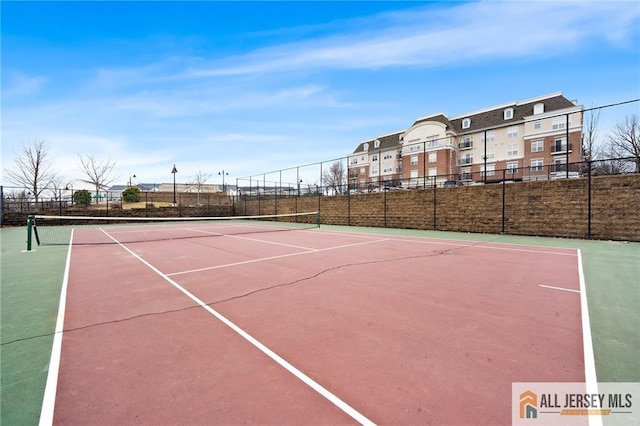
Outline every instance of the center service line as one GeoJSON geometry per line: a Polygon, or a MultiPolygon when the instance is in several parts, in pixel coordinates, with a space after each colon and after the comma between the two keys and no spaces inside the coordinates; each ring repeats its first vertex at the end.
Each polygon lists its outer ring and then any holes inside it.
{"type": "Polygon", "coordinates": [[[345,402],[318,383],[299,370],[263,344],[190,292],[181,286],[159,270],[102,229],[99,229],[104,233],[121,247],[169,283],[226,325],[262,352],[325,398],[337,407],[362,425],[375,426],[375,423],[370,420],[350,406],[345,402]]]}

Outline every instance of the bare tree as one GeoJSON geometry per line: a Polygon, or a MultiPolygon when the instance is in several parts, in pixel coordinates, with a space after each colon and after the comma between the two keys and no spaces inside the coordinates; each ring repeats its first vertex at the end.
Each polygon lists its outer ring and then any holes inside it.
{"type": "Polygon", "coordinates": [[[625,117],[624,121],[617,124],[609,137],[609,140],[615,152],[620,156],[632,156],[635,164],[635,172],[640,174],[640,122],[637,114],[625,117]]]}
{"type": "Polygon", "coordinates": [[[111,175],[116,164],[109,159],[102,161],[97,160],[94,155],[89,155],[83,156],[78,154],[80,161],[82,170],[88,178],[86,179],[79,179],[83,182],[93,185],[96,189],[96,196],[102,188],[105,188],[115,181],[119,177],[117,176],[112,177],[111,175]]]}
{"type": "Polygon", "coordinates": [[[336,161],[330,166],[329,170],[323,173],[323,179],[326,186],[333,189],[337,194],[342,194],[345,188],[343,187],[346,180],[346,171],[344,165],[341,161],[336,161]]]}
{"type": "Polygon", "coordinates": [[[600,115],[600,109],[595,110],[593,108],[589,113],[584,123],[583,144],[583,149],[584,159],[587,161],[591,161],[595,159],[596,155],[598,139],[598,127],[600,115]]]}
{"type": "Polygon", "coordinates": [[[199,196],[203,189],[207,181],[211,176],[212,175],[204,173],[199,169],[198,168],[198,173],[193,177],[190,183],[196,187],[197,195],[197,205],[201,205],[200,204],[199,196]]]}
{"type": "Polygon", "coordinates": [[[51,169],[51,165],[49,161],[49,147],[45,141],[34,140],[23,144],[22,151],[15,157],[15,168],[7,170],[7,175],[10,181],[19,186],[24,187],[29,189],[37,202],[42,192],[57,178],[57,174],[51,169]]]}

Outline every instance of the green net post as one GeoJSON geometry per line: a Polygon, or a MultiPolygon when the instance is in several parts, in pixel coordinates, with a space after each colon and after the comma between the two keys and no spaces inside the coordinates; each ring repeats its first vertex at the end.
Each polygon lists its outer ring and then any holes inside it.
{"type": "Polygon", "coordinates": [[[33,227],[34,219],[32,215],[28,215],[27,220],[27,251],[31,251],[32,249],[32,231],[33,227]]]}

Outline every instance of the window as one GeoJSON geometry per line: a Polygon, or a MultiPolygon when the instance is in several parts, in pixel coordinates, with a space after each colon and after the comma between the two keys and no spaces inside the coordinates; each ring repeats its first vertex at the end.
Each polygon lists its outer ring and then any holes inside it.
{"type": "Polygon", "coordinates": [[[559,172],[566,171],[566,158],[559,158],[554,160],[554,172],[559,172]]]}
{"type": "Polygon", "coordinates": [[[385,165],[383,169],[384,174],[385,173],[389,173],[393,172],[393,166],[391,165],[385,165]]]}
{"type": "Polygon", "coordinates": [[[393,157],[393,156],[392,152],[385,152],[383,157],[385,160],[392,159],[393,157]]]}
{"type": "Polygon", "coordinates": [[[417,178],[418,176],[418,171],[416,170],[411,170],[410,175],[411,178],[417,178]]]}
{"type": "Polygon", "coordinates": [[[434,153],[429,153],[429,157],[428,161],[431,163],[433,163],[437,162],[437,152],[432,152],[434,153]]]}
{"type": "Polygon", "coordinates": [[[543,169],[543,159],[535,159],[531,160],[531,171],[542,171],[543,169]]]}
{"type": "Polygon", "coordinates": [[[489,159],[494,159],[495,157],[495,148],[488,148],[486,151],[486,158],[489,159]]]}
{"type": "Polygon", "coordinates": [[[507,137],[510,138],[514,138],[518,136],[518,127],[516,126],[510,126],[507,130],[507,137]]]}
{"type": "Polygon", "coordinates": [[[369,143],[365,143],[363,147],[363,149],[366,153],[369,149],[369,143]]]}
{"type": "Polygon", "coordinates": [[[437,176],[437,168],[429,168],[428,171],[428,176],[431,177],[437,176]]]}
{"type": "Polygon", "coordinates": [[[544,105],[543,103],[539,103],[534,105],[534,115],[540,114],[544,113],[544,105]]]}
{"type": "Polygon", "coordinates": [[[365,175],[366,171],[367,170],[363,167],[361,167],[360,170],[360,175],[365,175]]]}
{"type": "Polygon", "coordinates": [[[514,112],[513,108],[509,108],[504,110],[504,120],[508,120],[513,118],[513,112],[514,112]]]}
{"type": "Polygon", "coordinates": [[[433,147],[437,147],[438,143],[438,137],[437,135],[435,136],[431,136],[427,137],[426,146],[431,148],[433,147]]]}
{"type": "Polygon", "coordinates": [[[472,147],[472,137],[470,136],[464,136],[459,144],[459,148],[468,148],[472,147]]]}
{"type": "Polygon", "coordinates": [[[537,140],[531,142],[531,152],[541,152],[544,150],[543,145],[543,140],[537,140]]]}
{"type": "MultiPolygon", "coordinates": [[[[495,164],[488,164],[486,168],[486,175],[489,176],[494,176],[495,174],[495,164]]],[[[484,166],[481,166],[481,173],[482,173],[484,177],[484,174],[485,171],[484,166]]]]}
{"type": "Polygon", "coordinates": [[[373,162],[378,161],[378,154],[373,154],[372,156],[372,160],[373,162]]]}
{"type": "Polygon", "coordinates": [[[412,155],[410,160],[410,164],[413,165],[418,165],[418,156],[416,155],[412,155]]]}
{"type": "Polygon", "coordinates": [[[462,168],[461,171],[460,180],[470,180],[472,179],[471,170],[470,168],[462,168]]]}
{"type": "Polygon", "coordinates": [[[508,162],[506,165],[506,173],[509,174],[516,174],[518,171],[518,162],[508,162]]]}
{"type": "Polygon", "coordinates": [[[541,122],[542,124],[541,120],[537,120],[535,121],[534,122],[534,129],[541,129],[541,122]]]}
{"type": "Polygon", "coordinates": [[[358,162],[357,158],[350,158],[350,165],[357,165],[358,163],[358,162]]]}
{"type": "Polygon", "coordinates": [[[564,117],[555,117],[552,122],[552,126],[553,130],[561,130],[566,128],[566,118],[564,117]]]}
{"type": "Polygon", "coordinates": [[[379,148],[380,145],[380,141],[379,140],[375,140],[374,143],[374,148],[379,148]]]}
{"type": "MultiPolygon", "coordinates": [[[[495,140],[495,131],[491,130],[486,132],[486,142],[490,142],[495,140]]],[[[482,139],[484,142],[484,133],[482,139]]]]}
{"type": "Polygon", "coordinates": [[[464,154],[460,157],[459,164],[463,165],[467,164],[471,164],[473,161],[471,154],[464,154]]]}
{"type": "Polygon", "coordinates": [[[552,148],[552,152],[556,153],[557,152],[566,152],[567,147],[566,140],[563,136],[562,138],[556,138],[554,142],[554,144],[552,148]]]}
{"type": "Polygon", "coordinates": [[[518,155],[518,144],[509,144],[507,150],[507,155],[510,156],[514,156],[518,155]]]}
{"type": "Polygon", "coordinates": [[[378,167],[373,167],[372,170],[372,175],[378,175],[378,167]]]}
{"type": "Polygon", "coordinates": [[[471,123],[471,122],[470,118],[466,118],[462,120],[462,128],[465,129],[469,128],[471,123]]]}

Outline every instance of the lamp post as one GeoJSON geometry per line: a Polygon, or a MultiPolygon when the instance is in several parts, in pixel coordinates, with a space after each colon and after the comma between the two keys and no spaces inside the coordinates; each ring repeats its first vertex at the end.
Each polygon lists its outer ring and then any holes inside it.
{"type": "Polygon", "coordinates": [[[68,183],[65,188],[66,191],[71,190],[71,197],[70,195],[71,202],[72,207],[73,205],[73,185],[72,183],[68,183]]]}
{"type": "Polygon", "coordinates": [[[132,185],[132,178],[136,178],[137,176],[135,174],[131,175],[130,173],[129,183],[129,187],[133,186],[132,185]]]}
{"type": "Polygon", "coordinates": [[[224,173],[226,172],[223,170],[217,174],[222,176],[222,187],[223,191],[221,192],[225,193],[225,175],[228,176],[228,173],[224,173]]]}
{"type": "Polygon", "coordinates": [[[173,175],[173,205],[174,207],[177,205],[176,196],[176,178],[175,176],[178,171],[177,170],[175,164],[174,164],[171,172],[173,175]]]}

